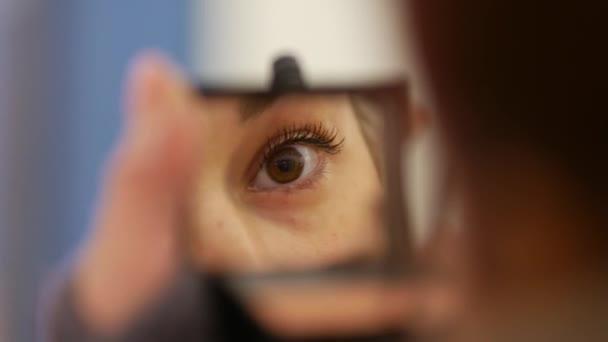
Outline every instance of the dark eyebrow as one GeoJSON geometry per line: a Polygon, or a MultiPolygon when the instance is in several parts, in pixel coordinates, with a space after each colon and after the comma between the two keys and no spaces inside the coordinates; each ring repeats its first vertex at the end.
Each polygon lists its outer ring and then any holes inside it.
{"type": "Polygon", "coordinates": [[[273,94],[262,94],[260,95],[248,95],[244,97],[241,101],[240,106],[240,112],[241,122],[245,122],[255,118],[264,112],[281,98],[281,95],[273,94]]]}

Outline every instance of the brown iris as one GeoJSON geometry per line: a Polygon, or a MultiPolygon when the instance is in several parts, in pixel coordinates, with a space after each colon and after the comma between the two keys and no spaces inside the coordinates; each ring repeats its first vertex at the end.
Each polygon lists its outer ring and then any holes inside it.
{"type": "Polygon", "coordinates": [[[272,180],[278,183],[283,184],[295,181],[300,177],[304,168],[304,158],[300,152],[294,147],[287,147],[279,150],[272,155],[268,160],[266,164],[266,169],[269,176],[272,180]]]}

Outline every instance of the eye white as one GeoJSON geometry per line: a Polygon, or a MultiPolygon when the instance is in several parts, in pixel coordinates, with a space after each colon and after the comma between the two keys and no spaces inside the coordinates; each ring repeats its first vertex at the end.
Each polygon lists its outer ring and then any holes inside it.
{"type": "Polygon", "coordinates": [[[258,190],[266,190],[270,189],[292,187],[305,181],[311,177],[313,172],[317,169],[319,161],[318,153],[314,148],[304,145],[292,145],[285,147],[295,149],[301,155],[304,166],[298,178],[291,182],[282,184],[275,181],[269,176],[267,169],[267,164],[266,162],[258,172],[251,185],[252,188],[258,190]]]}

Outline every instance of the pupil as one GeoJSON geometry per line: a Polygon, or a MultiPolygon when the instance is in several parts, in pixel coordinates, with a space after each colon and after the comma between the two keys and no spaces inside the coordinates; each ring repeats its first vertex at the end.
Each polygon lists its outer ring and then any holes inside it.
{"type": "Polygon", "coordinates": [[[289,172],[294,166],[294,161],[289,159],[281,159],[276,161],[276,167],[282,172],[289,172]]]}
{"type": "Polygon", "coordinates": [[[298,150],[292,147],[279,150],[270,160],[267,165],[267,170],[268,174],[272,180],[278,183],[283,184],[295,181],[300,177],[304,168],[304,158],[298,150]]]}

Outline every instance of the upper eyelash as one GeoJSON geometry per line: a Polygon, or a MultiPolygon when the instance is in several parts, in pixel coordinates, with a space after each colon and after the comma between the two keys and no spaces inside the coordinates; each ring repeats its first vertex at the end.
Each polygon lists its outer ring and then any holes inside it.
{"type": "Polygon", "coordinates": [[[268,161],[273,153],[277,151],[280,147],[297,143],[306,143],[322,149],[327,153],[332,154],[336,154],[340,152],[342,148],[345,139],[343,138],[337,142],[338,133],[337,129],[328,129],[321,123],[315,124],[306,124],[302,126],[294,125],[286,127],[269,139],[268,142],[264,148],[264,152],[260,161],[260,168],[268,161]]]}

